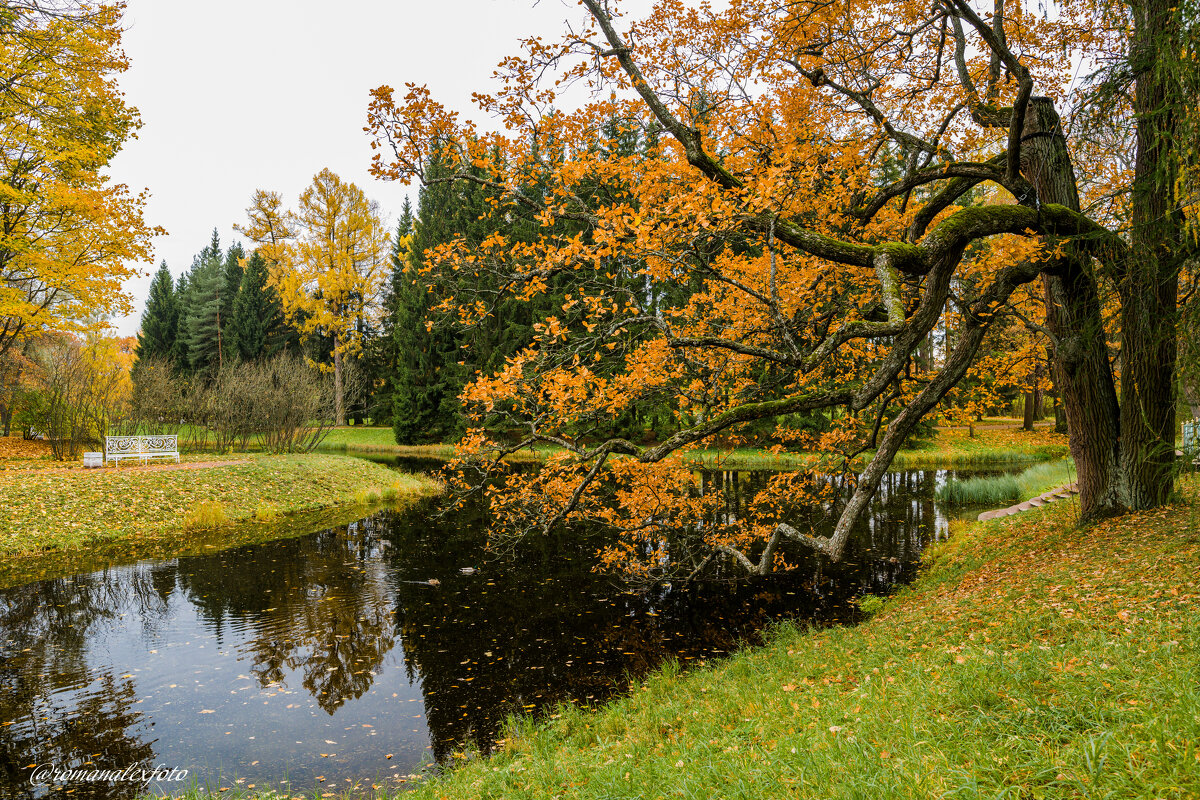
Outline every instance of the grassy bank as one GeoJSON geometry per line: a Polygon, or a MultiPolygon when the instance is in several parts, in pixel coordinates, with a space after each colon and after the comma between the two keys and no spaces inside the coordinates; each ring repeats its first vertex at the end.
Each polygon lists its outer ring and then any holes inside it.
{"type": "Polygon", "coordinates": [[[408,451],[426,457],[452,457],[454,453],[454,446],[437,444],[431,445],[409,446],[397,445],[392,427],[351,426],[333,428],[322,441],[321,448],[337,450],[344,449],[395,453],[403,454],[399,451],[408,451]]]}
{"type": "MultiPolygon", "coordinates": [[[[988,464],[1029,462],[1060,458],[1068,453],[1067,438],[1044,427],[1028,432],[1010,428],[977,429],[975,437],[970,437],[967,430],[938,430],[929,439],[916,442],[897,453],[893,463],[894,468],[953,467],[988,464]]],[[[395,445],[391,428],[367,427],[345,427],[332,430],[322,445],[323,449],[380,453],[419,458],[452,458],[454,445],[441,444],[410,446],[395,445]]],[[[709,468],[744,469],[795,469],[811,464],[814,457],[811,453],[773,453],[763,448],[712,448],[689,451],[686,456],[698,465],[709,468]]],[[[559,451],[553,447],[515,453],[513,460],[539,460],[559,451]]]]}
{"type": "Polygon", "coordinates": [[[1015,463],[1050,460],[1067,456],[1069,449],[1066,435],[1054,433],[1051,428],[1038,428],[1030,433],[1016,428],[996,428],[976,431],[976,435],[971,438],[966,430],[939,430],[930,438],[913,443],[897,453],[892,466],[899,468],[939,467],[967,467],[980,464],[1015,463]]]}
{"type": "Polygon", "coordinates": [[[1045,492],[1074,482],[1076,475],[1073,461],[1066,459],[1040,463],[1027,468],[1019,474],[987,475],[961,480],[949,480],[936,494],[940,501],[956,505],[978,504],[983,505],[995,505],[1018,502],[1035,497],[1045,492]]]}
{"type": "Polygon", "coordinates": [[[998,798],[1051,797],[1192,798],[1200,794],[1200,513],[1194,481],[1186,504],[1117,519],[1084,530],[1075,526],[1068,503],[958,530],[917,584],[886,603],[883,611],[861,626],[813,632],[782,626],[769,645],[681,678],[666,670],[600,714],[563,709],[559,718],[543,725],[519,724],[498,756],[466,765],[409,796],[418,798],[531,797],[693,797],[998,798]]]}
{"type": "Polygon", "coordinates": [[[6,559],[43,553],[75,550],[131,540],[143,543],[169,538],[178,539],[182,531],[220,530],[251,519],[269,524],[289,515],[350,504],[362,505],[432,494],[438,486],[424,477],[399,474],[379,465],[345,456],[309,454],[286,456],[235,456],[217,460],[203,456],[207,466],[197,466],[193,456],[184,460],[183,468],[137,465],[97,470],[42,468],[8,469],[0,473],[0,547],[0,556],[6,559]]]}

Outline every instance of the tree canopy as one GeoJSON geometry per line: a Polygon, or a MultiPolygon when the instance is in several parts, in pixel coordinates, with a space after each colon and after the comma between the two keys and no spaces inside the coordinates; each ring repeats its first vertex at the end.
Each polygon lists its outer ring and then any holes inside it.
{"type": "Polygon", "coordinates": [[[1161,502],[1169,495],[1173,473],[1176,290],[1181,266],[1194,251],[1177,188],[1186,157],[1184,85],[1194,77],[1195,18],[1179,6],[1148,0],[1125,6],[1062,2],[1049,14],[1002,0],[983,8],[966,0],[874,4],[735,0],[722,10],[662,1],[645,20],[628,20],[613,2],[582,0],[588,18],[554,43],[534,39],[500,65],[496,91],[475,95],[480,110],[504,120],[505,131],[483,134],[418,86],[375,89],[368,115],[377,150],[372,170],[386,180],[473,184],[490,191],[492,217],[536,219],[536,228],[520,236],[497,231],[476,246],[460,238],[425,253],[425,271],[455,278],[442,308],[464,326],[483,325],[511,300],[534,306],[552,293],[562,301],[538,317],[534,342],[464,389],[474,424],[463,451],[502,453],[539,443],[557,444],[567,453],[537,475],[510,476],[492,500],[500,528],[541,529],[572,519],[601,519],[627,534],[611,557],[653,571],[691,571],[719,552],[758,572],[774,567],[782,540],[801,542],[837,559],[896,451],[928,412],[948,400],[988,351],[984,340],[1014,316],[1052,345],[1055,383],[1063,396],[1088,519],[1161,502]],[[756,501],[753,519],[716,518],[678,457],[688,449],[764,421],[776,424],[781,437],[839,457],[798,476],[782,476],[756,501]],[[614,422],[633,405],[649,401],[670,405],[680,426],[666,441],[644,446],[614,434],[614,422]],[[782,499],[800,495],[831,504],[839,519],[832,538],[812,536],[788,523],[782,499]],[[554,110],[557,86],[585,84],[594,98],[571,114],[554,110]],[[1122,349],[1118,373],[1109,357],[1104,303],[1117,303],[1122,349]],[[830,413],[829,431],[792,430],[795,415],[830,413]],[[616,146],[620,131],[636,132],[648,145],[635,153],[616,146]],[[857,472],[843,494],[827,476],[829,472],[857,472]],[[605,148],[563,145],[593,141],[615,120],[605,148]],[[450,161],[449,175],[431,172],[435,154],[450,161]],[[496,436],[516,426],[525,432],[515,443],[496,436]]]}
{"type": "Polygon", "coordinates": [[[115,78],[128,67],[120,47],[122,3],[100,6],[69,0],[53,3],[0,3],[0,357],[19,340],[36,333],[81,330],[104,315],[129,311],[130,301],[120,284],[136,272],[130,263],[150,259],[150,238],[162,230],[148,226],[141,217],[145,197],[109,180],[104,169],[140,124],[137,110],[125,104],[115,78]]]}
{"type": "Polygon", "coordinates": [[[327,168],[320,171],[300,196],[297,211],[286,212],[277,193],[257,191],[247,212],[249,223],[240,230],[253,240],[272,271],[272,285],[277,289],[285,314],[305,336],[330,338],[334,373],[336,417],[338,424],[346,423],[344,374],[346,357],[360,350],[363,334],[378,313],[381,290],[387,268],[389,239],[378,204],[368,199],[360,187],[343,180],[327,168]]]}

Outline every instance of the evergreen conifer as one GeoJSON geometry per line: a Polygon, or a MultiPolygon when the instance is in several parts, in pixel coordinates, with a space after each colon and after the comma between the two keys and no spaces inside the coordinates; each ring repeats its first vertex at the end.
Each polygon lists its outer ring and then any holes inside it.
{"type": "Polygon", "coordinates": [[[153,278],[135,349],[135,358],[140,359],[155,357],[171,359],[178,326],[179,307],[174,287],[174,281],[164,260],[153,278]]]}
{"type": "Polygon", "coordinates": [[[273,355],[285,347],[287,339],[286,327],[279,298],[274,288],[270,285],[267,264],[259,252],[255,251],[247,260],[240,286],[232,305],[232,316],[226,332],[228,352],[235,353],[245,360],[255,360],[273,355]]]}

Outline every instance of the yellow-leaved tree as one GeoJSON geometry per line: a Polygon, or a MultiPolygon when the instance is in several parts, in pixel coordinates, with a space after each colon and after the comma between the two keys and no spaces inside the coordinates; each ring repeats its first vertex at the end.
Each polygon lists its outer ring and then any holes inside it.
{"type": "Polygon", "coordinates": [[[103,170],[140,124],[137,111],[124,102],[115,79],[128,65],[120,47],[122,3],[103,5],[66,0],[55,2],[0,3],[0,358],[29,337],[45,333],[83,331],[102,324],[105,315],[130,311],[131,301],[120,285],[137,270],[130,264],[151,258],[150,238],[163,231],[147,226],[142,215],[145,197],[109,180],[103,170]]]}
{"type": "Polygon", "coordinates": [[[315,176],[311,185],[300,195],[298,211],[284,212],[278,193],[257,191],[248,210],[249,224],[238,229],[256,242],[271,267],[272,281],[278,291],[286,314],[306,337],[328,337],[332,342],[336,422],[345,425],[345,359],[360,348],[363,332],[379,309],[379,294],[386,273],[390,239],[377,202],[368,199],[362,189],[324,168],[315,176]]]}
{"type": "Polygon", "coordinates": [[[274,266],[288,262],[291,244],[296,236],[280,194],[272,191],[256,190],[252,198],[250,206],[246,209],[248,224],[244,226],[234,225],[235,230],[241,232],[256,243],[259,254],[269,265],[274,266]]]}

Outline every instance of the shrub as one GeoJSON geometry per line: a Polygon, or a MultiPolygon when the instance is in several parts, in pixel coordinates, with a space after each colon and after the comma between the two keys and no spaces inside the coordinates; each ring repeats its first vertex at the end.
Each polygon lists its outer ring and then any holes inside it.
{"type": "Polygon", "coordinates": [[[255,510],[254,515],[255,519],[262,522],[274,522],[279,520],[280,516],[278,508],[273,504],[266,503],[258,506],[255,510]]]}
{"type": "Polygon", "coordinates": [[[885,607],[885,599],[872,594],[865,594],[856,601],[859,609],[863,614],[869,617],[879,613],[885,607]]]}
{"type": "Polygon", "coordinates": [[[229,522],[224,507],[219,501],[205,501],[197,502],[184,518],[184,530],[195,530],[212,529],[229,522]]]}
{"type": "Polygon", "coordinates": [[[380,491],[377,488],[358,490],[354,496],[355,503],[362,505],[371,505],[376,504],[382,501],[383,497],[380,491]]]}
{"type": "Polygon", "coordinates": [[[275,453],[308,452],[318,446],[333,424],[332,380],[297,356],[285,354],[260,361],[227,361],[214,372],[186,378],[173,373],[166,361],[149,359],[139,363],[135,376],[134,405],[138,424],[150,432],[161,433],[164,426],[187,434],[187,449],[246,450],[256,441],[264,451],[275,453]]]}

